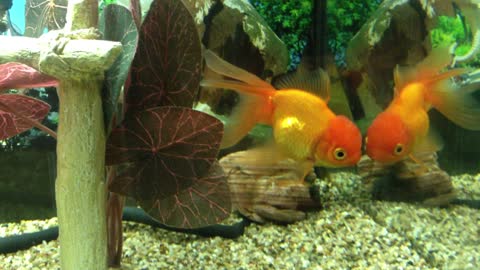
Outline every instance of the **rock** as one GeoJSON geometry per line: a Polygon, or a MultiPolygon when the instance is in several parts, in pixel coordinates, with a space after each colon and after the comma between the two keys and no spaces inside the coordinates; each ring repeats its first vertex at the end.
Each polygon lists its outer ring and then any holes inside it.
{"type": "Polygon", "coordinates": [[[349,70],[361,71],[367,73],[369,79],[373,84],[372,91],[377,103],[383,107],[389,103],[393,96],[392,85],[394,67],[398,64],[403,65],[414,64],[423,59],[430,47],[425,22],[425,13],[418,2],[406,0],[388,0],[383,2],[380,6],[352,39],[348,45],[346,53],[346,63],[349,70]]]}
{"type": "Polygon", "coordinates": [[[307,215],[301,210],[321,207],[320,203],[312,199],[310,193],[310,185],[298,179],[296,168],[292,160],[285,160],[269,166],[264,166],[257,164],[254,160],[252,161],[251,151],[241,151],[226,156],[219,161],[221,165],[228,176],[228,182],[234,208],[243,215],[256,222],[263,223],[267,221],[272,221],[280,223],[292,223],[304,219],[307,215]]]}
{"type": "Polygon", "coordinates": [[[359,163],[357,164],[359,173],[375,199],[394,201],[406,201],[421,202],[427,205],[436,206],[440,206],[445,205],[455,198],[455,193],[450,176],[438,166],[436,153],[426,153],[414,157],[421,163],[418,163],[410,159],[399,162],[391,166],[381,164],[372,160],[367,156],[363,156],[359,163]]]}

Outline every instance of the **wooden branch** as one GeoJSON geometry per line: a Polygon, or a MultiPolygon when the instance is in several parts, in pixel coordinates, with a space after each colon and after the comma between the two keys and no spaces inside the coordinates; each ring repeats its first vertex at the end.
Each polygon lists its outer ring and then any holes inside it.
{"type": "Polygon", "coordinates": [[[85,74],[91,77],[93,73],[102,78],[103,72],[111,66],[120,53],[122,48],[121,43],[101,40],[77,40],[74,38],[81,37],[82,32],[73,32],[69,34],[65,34],[60,31],[54,31],[46,34],[40,38],[16,37],[12,37],[0,36],[0,64],[11,62],[19,62],[30,66],[42,72],[60,79],[77,79],[85,74]]]}

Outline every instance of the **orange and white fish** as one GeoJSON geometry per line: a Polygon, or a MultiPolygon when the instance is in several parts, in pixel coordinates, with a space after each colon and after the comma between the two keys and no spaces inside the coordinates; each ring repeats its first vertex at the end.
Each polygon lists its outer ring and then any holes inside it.
{"type": "Polygon", "coordinates": [[[257,123],[269,125],[273,127],[273,144],[282,157],[294,159],[299,164],[304,177],[310,171],[314,165],[330,167],[354,166],[360,158],[362,140],[360,131],[346,116],[336,115],[326,106],[329,98],[329,82],[328,75],[321,69],[308,73],[304,76],[287,76],[276,84],[282,90],[277,90],[270,84],[250,73],[228,63],[210,51],[206,51],[205,57],[208,68],[221,77],[220,79],[206,78],[200,83],[204,87],[221,88],[234,90],[240,94],[240,102],[233,110],[230,119],[226,125],[221,147],[225,148],[233,145],[246,135],[257,123]],[[290,88],[290,85],[305,86],[306,89],[320,91],[321,97],[309,92],[294,88],[290,88]]]}
{"type": "Polygon", "coordinates": [[[439,111],[449,119],[463,128],[473,130],[480,130],[480,103],[473,98],[471,94],[476,90],[480,89],[480,83],[460,85],[453,81],[453,77],[464,74],[465,69],[453,69],[440,73],[441,69],[447,66],[452,61],[447,47],[440,47],[435,49],[421,62],[414,67],[396,67],[394,73],[395,93],[394,98],[387,108],[375,118],[367,132],[366,143],[366,151],[368,156],[377,161],[384,163],[394,163],[409,157],[415,160],[414,153],[439,151],[442,146],[441,139],[431,129],[427,112],[433,107],[439,111]]]}

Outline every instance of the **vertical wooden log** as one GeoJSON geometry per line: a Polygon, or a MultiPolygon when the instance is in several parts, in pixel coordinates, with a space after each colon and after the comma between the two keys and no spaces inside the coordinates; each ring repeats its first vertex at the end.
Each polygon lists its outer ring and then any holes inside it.
{"type": "Polygon", "coordinates": [[[86,269],[93,270],[107,269],[106,206],[105,167],[104,163],[105,147],[105,135],[100,91],[101,87],[100,81],[78,81],[68,80],[61,82],[58,91],[60,104],[59,115],[57,150],[57,169],[56,192],[57,212],[58,216],[61,265],[62,270],[86,269]]]}

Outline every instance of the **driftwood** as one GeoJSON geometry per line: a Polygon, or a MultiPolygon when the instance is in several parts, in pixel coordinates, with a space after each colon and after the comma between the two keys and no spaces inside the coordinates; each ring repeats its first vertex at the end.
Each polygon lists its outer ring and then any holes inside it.
{"type": "Polygon", "coordinates": [[[312,199],[310,193],[310,185],[302,180],[298,178],[293,161],[287,160],[274,164],[268,165],[261,165],[256,162],[249,151],[241,151],[229,155],[221,159],[220,163],[224,169],[228,176],[228,182],[232,197],[232,202],[235,208],[243,215],[256,222],[263,223],[267,221],[272,221],[282,223],[292,223],[304,219],[307,215],[301,210],[316,208],[320,208],[320,203],[312,199]]]}
{"type": "Polygon", "coordinates": [[[456,197],[450,176],[438,166],[436,153],[427,153],[414,157],[418,162],[408,159],[391,166],[387,166],[373,161],[368,157],[364,156],[357,165],[359,173],[364,182],[371,191],[375,199],[401,201],[412,201],[421,202],[427,205],[438,206],[447,204],[456,197]]]}

